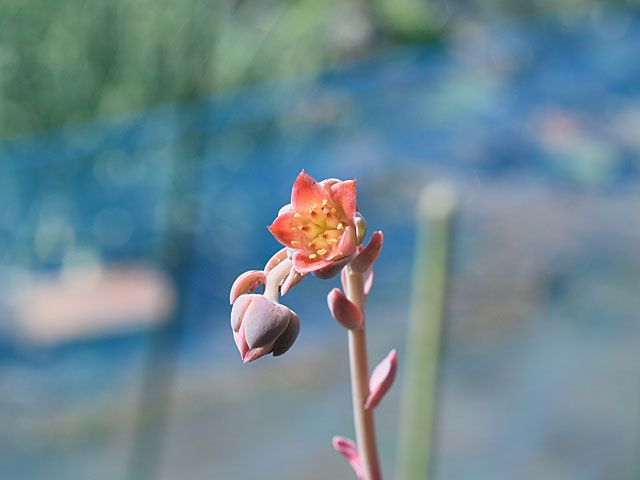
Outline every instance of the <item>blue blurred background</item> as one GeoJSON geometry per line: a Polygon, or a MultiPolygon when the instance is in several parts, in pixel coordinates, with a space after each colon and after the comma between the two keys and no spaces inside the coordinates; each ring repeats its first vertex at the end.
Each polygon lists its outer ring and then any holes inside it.
{"type": "MultiPolygon", "coordinates": [[[[242,366],[229,329],[228,289],[238,273],[262,266],[278,246],[266,229],[289,196],[291,184],[302,167],[315,177],[358,178],[359,206],[372,229],[384,229],[385,243],[367,313],[372,363],[395,347],[404,354],[415,232],[415,201],[424,184],[443,179],[455,186],[460,204],[453,246],[450,309],[446,319],[435,437],[434,479],[640,479],[640,159],[640,18],[637,1],[599,2],[584,0],[509,2],[380,0],[311,2],[113,0],[0,2],[0,477],[10,479],[352,479],[347,463],[330,449],[332,434],[352,435],[345,334],[328,315],[324,296],[336,282],[307,279],[284,299],[302,318],[302,333],[287,355],[242,366]]],[[[393,474],[401,381],[378,408],[379,443],[386,478],[393,474]]]]}

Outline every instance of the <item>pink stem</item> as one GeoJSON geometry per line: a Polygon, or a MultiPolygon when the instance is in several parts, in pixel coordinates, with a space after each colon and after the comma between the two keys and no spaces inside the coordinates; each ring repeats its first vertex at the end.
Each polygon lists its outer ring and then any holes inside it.
{"type": "MultiPolygon", "coordinates": [[[[369,392],[369,377],[365,329],[366,323],[361,329],[348,331],[350,367],[354,420],[356,440],[364,473],[364,480],[382,480],[378,459],[374,425],[373,410],[368,410],[364,408],[369,392]]],[[[346,275],[347,298],[358,306],[364,315],[365,296],[364,289],[364,277],[362,273],[354,272],[347,266],[346,275]]]]}

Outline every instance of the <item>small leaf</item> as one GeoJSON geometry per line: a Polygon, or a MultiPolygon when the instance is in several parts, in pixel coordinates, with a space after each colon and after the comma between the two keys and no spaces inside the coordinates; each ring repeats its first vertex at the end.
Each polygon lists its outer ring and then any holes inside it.
{"type": "Polygon", "coordinates": [[[339,289],[335,288],[328,294],[327,298],[328,306],[331,313],[338,323],[350,330],[356,330],[362,328],[364,321],[363,315],[359,307],[345,297],[345,296],[339,289]]]}
{"type": "Polygon", "coordinates": [[[353,271],[361,273],[365,273],[376,261],[381,251],[384,237],[382,231],[378,231],[373,233],[367,246],[362,249],[351,262],[350,266],[353,271]]]}
{"type": "Polygon", "coordinates": [[[392,385],[396,375],[397,369],[397,354],[395,348],[380,362],[374,370],[371,376],[369,385],[370,393],[365,403],[364,408],[367,410],[375,408],[392,385]]]}
{"type": "Polygon", "coordinates": [[[348,460],[357,476],[359,480],[364,480],[364,471],[361,463],[357,446],[353,441],[347,438],[339,436],[333,436],[332,442],[334,449],[344,456],[348,460]]]}

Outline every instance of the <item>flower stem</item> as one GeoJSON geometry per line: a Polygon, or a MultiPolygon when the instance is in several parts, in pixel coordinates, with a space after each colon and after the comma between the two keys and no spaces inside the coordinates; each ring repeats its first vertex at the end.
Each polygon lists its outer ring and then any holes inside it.
{"type": "Polygon", "coordinates": [[[289,274],[293,262],[289,259],[285,259],[272,269],[267,275],[264,296],[274,302],[278,303],[279,293],[279,287],[289,274]]]}
{"type": "MultiPolygon", "coordinates": [[[[369,394],[369,376],[366,341],[365,325],[359,330],[348,330],[348,336],[351,382],[353,405],[354,424],[358,449],[364,472],[364,480],[382,480],[378,459],[374,426],[373,411],[364,409],[364,405],[369,394]]],[[[364,279],[361,273],[353,272],[346,266],[347,298],[358,306],[364,315],[365,296],[364,291],[364,279]]]]}

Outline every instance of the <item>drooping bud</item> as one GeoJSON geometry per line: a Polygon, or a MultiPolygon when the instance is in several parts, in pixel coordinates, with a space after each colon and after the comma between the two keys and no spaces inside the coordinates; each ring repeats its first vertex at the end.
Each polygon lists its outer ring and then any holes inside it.
{"type": "Polygon", "coordinates": [[[352,330],[356,330],[362,328],[364,321],[364,317],[362,312],[359,307],[352,302],[338,289],[334,288],[327,296],[328,307],[332,315],[336,320],[340,324],[346,328],[352,330]]]}
{"type": "Polygon", "coordinates": [[[276,356],[285,353],[293,344],[300,330],[300,322],[296,314],[286,306],[272,301],[261,295],[253,294],[240,295],[234,304],[231,313],[231,324],[238,349],[245,363],[249,362],[269,353],[273,352],[276,356]]]}
{"type": "Polygon", "coordinates": [[[266,282],[266,276],[264,271],[254,270],[245,272],[237,277],[232,286],[230,292],[230,304],[233,304],[239,296],[255,291],[262,283],[263,286],[266,282]]]}
{"type": "Polygon", "coordinates": [[[364,273],[372,266],[377,259],[381,251],[384,237],[382,231],[378,231],[373,233],[367,246],[360,251],[351,262],[350,267],[354,272],[364,273]]]}
{"type": "Polygon", "coordinates": [[[391,387],[395,378],[397,370],[397,354],[394,348],[376,367],[370,378],[370,393],[365,403],[364,407],[366,410],[371,409],[376,407],[386,393],[391,387]]]}
{"type": "Polygon", "coordinates": [[[364,470],[359,455],[357,445],[350,439],[340,436],[333,436],[332,443],[334,449],[344,456],[349,462],[359,480],[364,480],[364,470]]]}

